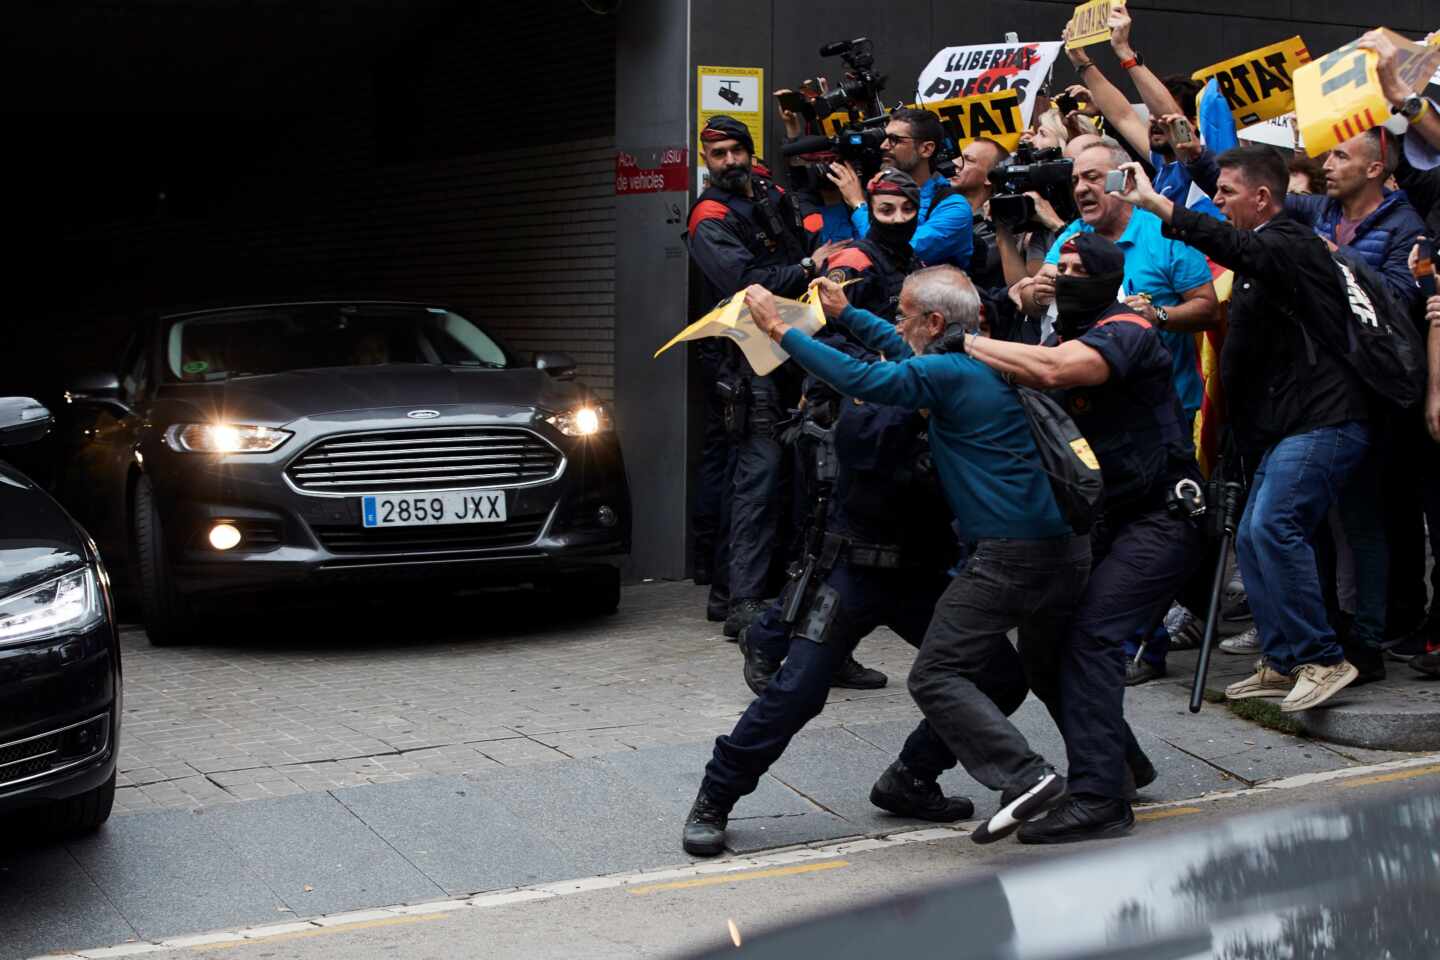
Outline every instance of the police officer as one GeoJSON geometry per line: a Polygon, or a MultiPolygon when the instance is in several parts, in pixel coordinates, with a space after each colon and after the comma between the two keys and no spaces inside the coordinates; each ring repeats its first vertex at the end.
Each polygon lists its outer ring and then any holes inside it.
{"type": "Polygon", "coordinates": [[[1125,254],[1113,241],[1092,233],[1079,233],[1062,245],[1056,281],[1059,345],[1036,346],[979,339],[967,343],[969,355],[1024,384],[1057,392],[1100,462],[1106,489],[1102,515],[1091,534],[1093,571],[1068,632],[1060,670],[1060,723],[1069,758],[1069,798],[1046,816],[1020,827],[1020,841],[1034,843],[1066,842],[1127,833],[1135,823],[1127,797],[1126,769],[1135,769],[1138,749],[1123,718],[1124,644],[1128,638],[1148,635],[1191,573],[1204,548],[1204,536],[1192,518],[1200,488],[1191,439],[1173,382],[1171,356],[1153,326],[1115,298],[1124,276],[1125,254]]]}
{"type": "MultiPolygon", "coordinates": [[[[854,304],[893,321],[905,276],[918,265],[910,241],[918,224],[920,188],[908,174],[887,168],[873,180],[869,191],[875,219],[867,239],[846,242],[821,264],[821,269],[831,281],[848,284],[847,291],[854,304]]],[[[813,377],[804,377],[803,424],[810,424],[795,431],[796,473],[803,483],[799,504],[815,504],[819,492],[816,474],[816,462],[823,462],[826,431],[835,424],[843,399],[832,387],[813,377]]],[[[852,689],[879,689],[888,683],[885,673],[859,664],[852,654],[837,662],[830,686],[852,689]]],[[[829,325],[816,334],[818,338],[860,359],[876,356],[838,325],[829,325]]],[[[784,655],[783,642],[776,660],[784,655]]]]}
{"type": "MultiPolygon", "coordinates": [[[[937,598],[944,592],[957,551],[943,494],[930,463],[925,419],[919,413],[894,407],[843,400],[829,453],[821,453],[822,485],[827,455],[838,467],[824,531],[812,531],[806,566],[776,602],[742,633],[740,643],[746,657],[744,677],[757,696],[728,736],[718,737],[696,801],[684,828],[683,849],[694,855],[716,855],[723,850],[726,819],[737,800],[755,789],[759,779],[781,755],[792,738],[824,708],[833,674],[865,636],[885,624],[914,646],[921,644],[937,598]],[[785,622],[788,601],[800,592],[794,624],[785,622]]],[[[933,780],[919,783],[883,780],[871,800],[899,814],[940,822],[960,821],[974,812],[967,798],[943,796],[933,780]]],[[[911,737],[935,755],[933,765],[942,770],[955,762],[925,724],[911,737]]]]}
{"type": "MultiPolygon", "coordinates": [[[[718,499],[722,506],[707,616],[725,620],[724,634],[733,637],[763,610],[771,564],[779,529],[779,485],[782,453],[774,428],[798,391],[798,376],[788,367],[764,377],[755,376],[729,341],[704,345],[700,358],[707,377],[723,394],[724,404],[710,404],[702,471],[712,489],[702,490],[701,501],[718,499]],[[714,496],[717,478],[729,495],[714,496]],[[716,419],[723,419],[725,431],[716,430],[716,419]]],[[[710,118],[701,134],[710,184],[691,208],[688,223],[689,252],[703,279],[703,302],[712,305],[755,282],[780,295],[797,297],[818,273],[798,212],[788,199],[754,164],[752,138],[745,124],[723,115],[710,118]]],[[[828,245],[814,252],[822,258],[835,248],[828,245]]]]}

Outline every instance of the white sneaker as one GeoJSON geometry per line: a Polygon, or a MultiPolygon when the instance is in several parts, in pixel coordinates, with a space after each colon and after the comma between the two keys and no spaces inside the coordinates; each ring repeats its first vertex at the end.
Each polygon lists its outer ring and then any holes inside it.
{"type": "Polygon", "coordinates": [[[1229,654],[1251,656],[1259,655],[1262,651],[1260,639],[1258,635],[1258,628],[1252,627],[1242,633],[1222,640],[1219,644],[1219,649],[1223,652],[1229,654]]]}
{"type": "Polygon", "coordinates": [[[1322,704],[1356,679],[1359,674],[1357,669],[1346,660],[1334,665],[1306,664],[1296,669],[1294,687],[1281,704],[1280,709],[1287,713],[1307,710],[1322,704]]]}

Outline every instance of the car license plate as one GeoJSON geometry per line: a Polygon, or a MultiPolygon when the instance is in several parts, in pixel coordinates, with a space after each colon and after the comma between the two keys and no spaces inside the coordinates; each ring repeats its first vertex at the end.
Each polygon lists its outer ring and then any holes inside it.
{"type": "Polygon", "coordinates": [[[503,522],[507,519],[505,491],[471,490],[428,493],[404,493],[364,496],[362,500],[362,525],[366,528],[503,522]]]}

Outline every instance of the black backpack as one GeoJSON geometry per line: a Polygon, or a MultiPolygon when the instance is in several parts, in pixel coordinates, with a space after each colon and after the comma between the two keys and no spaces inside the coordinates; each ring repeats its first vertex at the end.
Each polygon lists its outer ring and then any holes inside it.
{"type": "Polygon", "coordinates": [[[1045,393],[1025,386],[1015,385],[1015,390],[1027,417],[1039,456],[1041,469],[1047,474],[1061,515],[1078,535],[1090,533],[1104,495],[1102,475],[1098,459],[1074,422],[1058,403],[1045,393]]]}
{"type": "Polygon", "coordinates": [[[1427,383],[1425,346],[1406,306],[1375,271],[1356,257],[1343,252],[1332,252],[1341,289],[1348,300],[1348,307],[1329,315],[1335,318],[1328,326],[1322,325],[1317,332],[1330,348],[1338,352],[1369,389],[1380,397],[1402,408],[1414,407],[1425,395],[1427,383]]]}

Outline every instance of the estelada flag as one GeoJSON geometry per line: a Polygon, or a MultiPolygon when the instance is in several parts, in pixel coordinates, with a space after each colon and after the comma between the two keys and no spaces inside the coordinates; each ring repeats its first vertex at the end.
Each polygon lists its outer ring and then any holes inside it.
{"type": "MultiPolygon", "coordinates": [[[[742,290],[724,300],[702,318],[684,329],[656,352],[655,357],[680,342],[711,337],[723,337],[733,340],[739,347],[756,374],[762,376],[771,373],[789,359],[789,355],[754,324],[742,290]]],[[[776,297],[775,302],[782,321],[811,335],[825,325],[826,320],[813,286],[798,300],[776,297]]]]}
{"type": "Polygon", "coordinates": [[[1195,420],[1193,437],[1198,465],[1205,478],[1210,478],[1220,451],[1220,431],[1226,419],[1223,387],[1220,375],[1220,357],[1228,324],[1228,303],[1232,291],[1234,276],[1233,272],[1211,261],[1210,266],[1214,285],[1221,308],[1221,317],[1217,328],[1196,333],[1197,362],[1204,391],[1201,408],[1195,420]]]}

